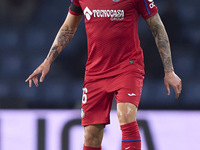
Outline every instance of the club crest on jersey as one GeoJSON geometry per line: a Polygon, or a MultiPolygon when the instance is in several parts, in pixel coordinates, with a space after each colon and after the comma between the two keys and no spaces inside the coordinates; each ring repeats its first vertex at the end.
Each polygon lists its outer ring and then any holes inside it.
{"type": "Polygon", "coordinates": [[[87,7],[86,7],[83,12],[85,16],[88,21],[92,18],[90,17],[95,17],[93,18],[97,17],[97,18],[101,17],[105,17],[110,18],[111,21],[119,21],[123,19],[124,19],[124,10],[91,10],[87,7]]]}

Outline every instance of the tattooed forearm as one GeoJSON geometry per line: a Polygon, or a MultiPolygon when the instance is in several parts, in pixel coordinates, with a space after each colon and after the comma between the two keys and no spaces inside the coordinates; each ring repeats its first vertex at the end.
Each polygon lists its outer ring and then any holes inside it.
{"type": "Polygon", "coordinates": [[[171,55],[170,45],[169,41],[168,36],[162,23],[158,14],[157,14],[146,21],[152,31],[154,37],[156,42],[157,47],[159,51],[163,64],[165,72],[170,72],[174,70],[173,67],[171,55]]]}
{"type": "Polygon", "coordinates": [[[65,47],[70,41],[72,38],[74,34],[74,30],[69,30],[69,28],[65,29],[63,29],[61,28],[57,35],[53,45],[50,51],[49,52],[48,57],[47,55],[47,60],[51,58],[51,61],[55,60],[56,58],[59,54],[65,47]]]}
{"type": "MultiPolygon", "coordinates": [[[[47,57],[47,60],[53,53],[53,55],[59,52],[57,52],[58,46],[54,46],[50,51],[47,57]]],[[[56,55],[56,57],[57,57],[57,56],[56,55]]]]}
{"type": "Polygon", "coordinates": [[[72,38],[74,33],[73,30],[65,29],[61,29],[60,33],[61,31],[61,33],[59,37],[58,38],[58,43],[61,44],[59,45],[64,47],[68,44],[66,43],[69,43],[72,38]]]}

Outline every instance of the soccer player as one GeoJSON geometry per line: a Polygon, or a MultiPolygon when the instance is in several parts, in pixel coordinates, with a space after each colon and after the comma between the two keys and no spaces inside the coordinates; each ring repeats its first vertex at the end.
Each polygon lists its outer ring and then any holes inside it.
{"type": "Polygon", "coordinates": [[[143,52],[140,46],[140,43],[138,35],[138,20],[140,15],[144,18],[152,32],[163,63],[165,75],[164,79],[167,95],[169,95],[170,91],[169,87],[172,86],[176,94],[177,99],[182,89],[181,79],[175,74],[172,62],[170,46],[169,40],[163,24],[159,16],[157,8],[153,0],[72,0],[69,12],[54,41],[47,57],[41,65],[30,75],[26,81],[27,83],[29,80],[29,86],[31,87],[33,81],[37,88],[39,86],[37,75],[42,74],[40,78],[40,82],[43,82],[45,76],[49,71],[51,64],[72,38],[83,15],[84,15],[85,26],[87,35],[88,45],[88,59],[86,65],[84,82],[83,86],[82,107],[81,111],[82,123],[85,133],[83,150],[101,150],[101,144],[105,125],[110,123],[109,115],[113,99],[115,97],[117,104],[117,113],[122,133],[122,150],[141,150],[141,140],[137,122],[136,119],[136,115],[142,91],[144,75],[144,69],[143,52]]]}

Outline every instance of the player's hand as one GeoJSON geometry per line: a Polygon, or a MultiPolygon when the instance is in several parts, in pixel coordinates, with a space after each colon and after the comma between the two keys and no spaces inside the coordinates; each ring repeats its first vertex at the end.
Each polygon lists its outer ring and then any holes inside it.
{"type": "Polygon", "coordinates": [[[164,83],[166,88],[167,95],[169,96],[170,94],[170,87],[169,89],[170,85],[174,90],[176,95],[176,98],[177,100],[181,92],[182,88],[182,84],[181,80],[174,72],[174,71],[171,72],[165,73],[164,83]]]}
{"type": "Polygon", "coordinates": [[[28,82],[29,80],[29,87],[32,87],[32,80],[37,88],[39,86],[38,81],[38,75],[41,74],[42,74],[40,78],[40,82],[43,82],[46,75],[49,71],[50,69],[50,64],[44,61],[31,75],[27,78],[25,82],[28,82]]]}

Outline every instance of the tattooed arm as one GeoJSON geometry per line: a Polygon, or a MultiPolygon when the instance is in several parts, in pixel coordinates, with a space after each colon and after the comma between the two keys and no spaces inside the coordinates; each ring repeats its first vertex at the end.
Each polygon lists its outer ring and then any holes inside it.
{"type": "Polygon", "coordinates": [[[58,32],[58,33],[53,43],[48,55],[46,59],[47,62],[48,60],[51,64],[54,61],[59,54],[66,46],[70,41],[74,35],[75,32],[82,16],[83,15],[77,16],[75,16],[69,13],[65,21],[58,32]]]}
{"type": "Polygon", "coordinates": [[[40,82],[44,82],[43,81],[46,75],[49,71],[50,67],[51,64],[65,47],[70,41],[72,38],[82,17],[82,15],[76,16],[69,13],[68,14],[65,21],[58,32],[56,37],[48,54],[46,58],[42,64],[29,76],[25,82],[28,82],[29,80],[29,87],[32,87],[32,80],[36,86],[37,88],[39,85],[37,76],[40,74],[42,74],[40,78],[40,82]]]}
{"type": "Polygon", "coordinates": [[[166,72],[172,72],[174,70],[172,62],[170,47],[170,45],[167,33],[166,32],[163,24],[158,14],[157,14],[152,17],[146,20],[147,23],[150,28],[155,39],[156,44],[158,49],[163,63],[165,73],[166,72]]]}
{"type": "Polygon", "coordinates": [[[58,33],[52,46],[52,48],[51,48],[47,57],[46,60],[47,62],[48,60],[52,63],[56,58],[59,54],[65,47],[70,41],[72,38],[75,32],[76,31],[71,29],[71,31],[68,26],[64,29],[64,27],[61,28],[58,33]]]}
{"type": "Polygon", "coordinates": [[[182,89],[182,85],[181,80],[174,72],[174,68],[173,67],[171,54],[170,45],[167,33],[158,13],[157,14],[153,16],[146,20],[146,22],[151,30],[153,35],[155,39],[156,44],[162,60],[164,68],[165,74],[164,83],[165,83],[167,95],[170,95],[170,91],[169,86],[172,86],[175,91],[176,95],[176,98],[178,98],[180,94],[182,89]]]}

